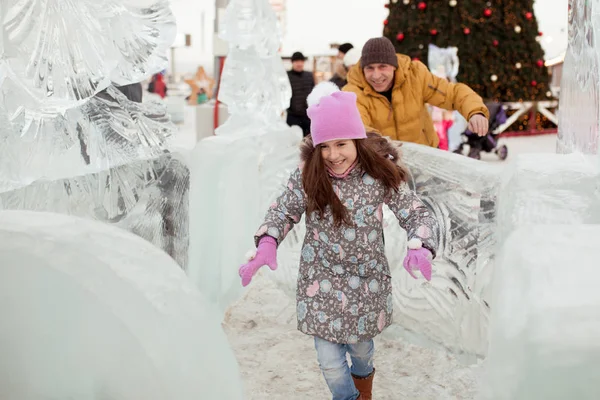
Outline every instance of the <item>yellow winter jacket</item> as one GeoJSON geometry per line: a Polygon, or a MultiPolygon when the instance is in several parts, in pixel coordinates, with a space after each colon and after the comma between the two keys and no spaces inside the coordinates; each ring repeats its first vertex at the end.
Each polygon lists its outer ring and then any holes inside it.
{"type": "Polygon", "coordinates": [[[342,90],[357,93],[357,103],[363,122],[368,130],[374,130],[393,139],[427,145],[433,147],[438,147],[439,139],[434,129],[432,120],[425,103],[449,110],[458,110],[468,121],[472,115],[480,113],[489,118],[489,113],[480,96],[467,86],[463,84],[453,84],[432,74],[421,61],[412,61],[408,56],[397,54],[399,68],[395,72],[395,81],[392,93],[392,104],[381,94],[375,91],[366,80],[359,62],[350,69],[348,75],[348,83],[342,90]]]}

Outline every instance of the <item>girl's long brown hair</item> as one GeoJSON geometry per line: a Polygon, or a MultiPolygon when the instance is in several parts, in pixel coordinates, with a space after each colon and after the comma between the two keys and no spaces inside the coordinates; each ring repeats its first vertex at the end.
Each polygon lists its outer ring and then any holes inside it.
{"type": "MultiPolygon", "coordinates": [[[[347,224],[351,225],[346,208],[335,193],[333,189],[331,178],[327,171],[319,146],[314,147],[310,134],[304,140],[301,146],[301,159],[304,163],[302,174],[302,182],[306,197],[306,212],[307,216],[315,212],[322,218],[327,205],[330,205],[335,225],[347,224]]],[[[376,133],[367,133],[367,139],[354,140],[357,150],[357,161],[363,171],[382,183],[385,189],[385,197],[389,195],[391,190],[398,190],[401,183],[407,180],[409,173],[405,166],[400,163],[400,152],[389,139],[376,133]]]]}

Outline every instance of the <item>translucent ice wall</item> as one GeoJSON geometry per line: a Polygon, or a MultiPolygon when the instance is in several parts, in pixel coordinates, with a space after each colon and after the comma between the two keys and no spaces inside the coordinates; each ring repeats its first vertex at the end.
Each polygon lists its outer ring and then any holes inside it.
{"type": "Polygon", "coordinates": [[[0,313],[3,319],[0,334],[0,398],[26,400],[53,399],[76,399],[80,400],[113,399],[179,400],[216,399],[242,400],[242,388],[236,361],[220,325],[219,313],[191,284],[184,273],[166,253],[131,233],[94,221],[58,214],[27,211],[0,211],[0,313]]]}
{"type": "Polygon", "coordinates": [[[569,153],[577,151],[589,154],[598,154],[600,124],[600,0],[569,0],[569,10],[568,45],[563,65],[559,112],[559,122],[557,146],[557,153],[569,153]]]}
{"type": "Polygon", "coordinates": [[[167,140],[175,129],[162,104],[150,102],[136,103],[117,90],[119,86],[144,80],[165,67],[167,51],[174,38],[176,30],[174,18],[166,0],[147,0],[57,1],[24,0],[19,2],[0,1],[0,143],[0,208],[56,211],[95,219],[119,225],[136,233],[169,252],[184,267],[187,262],[187,200],[189,172],[178,156],[167,151],[167,140]]]}
{"type": "Polygon", "coordinates": [[[224,67],[218,98],[227,105],[231,117],[216,131],[216,135],[200,141],[192,154],[193,178],[190,195],[190,251],[189,274],[199,287],[224,309],[241,295],[242,289],[237,270],[248,250],[254,248],[253,235],[260,223],[270,199],[277,194],[298,162],[299,155],[297,146],[302,138],[299,127],[287,127],[281,115],[288,108],[292,90],[279,53],[280,35],[275,16],[268,0],[232,0],[228,3],[220,36],[229,42],[229,50],[224,67]]]}
{"type": "Polygon", "coordinates": [[[600,377],[596,361],[600,350],[596,343],[600,322],[596,311],[600,306],[597,290],[600,280],[597,245],[600,232],[600,169],[595,155],[573,154],[535,154],[518,156],[505,173],[499,192],[497,219],[497,263],[493,277],[489,333],[490,341],[482,399],[560,399],[568,397],[594,400],[599,395],[597,381],[600,377]]]}
{"type": "Polygon", "coordinates": [[[558,400],[569,399],[600,399],[600,365],[598,361],[600,354],[600,314],[598,310],[600,306],[600,272],[598,268],[600,232],[600,225],[564,225],[542,224],[518,228],[509,236],[502,249],[494,283],[494,312],[490,323],[491,345],[487,362],[488,374],[482,384],[481,399],[498,400],[520,400],[537,399],[558,400]]]}

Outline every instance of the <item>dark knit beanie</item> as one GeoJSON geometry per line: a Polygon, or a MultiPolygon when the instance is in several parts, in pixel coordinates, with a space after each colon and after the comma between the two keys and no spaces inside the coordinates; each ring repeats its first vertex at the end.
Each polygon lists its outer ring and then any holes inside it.
{"type": "Polygon", "coordinates": [[[369,65],[377,63],[388,64],[398,68],[398,65],[396,53],[394,46],[388,38],[384,37],[379,37],[370,39],[366,42],[362,50],[361,61],[361,69],[369,65]]]}

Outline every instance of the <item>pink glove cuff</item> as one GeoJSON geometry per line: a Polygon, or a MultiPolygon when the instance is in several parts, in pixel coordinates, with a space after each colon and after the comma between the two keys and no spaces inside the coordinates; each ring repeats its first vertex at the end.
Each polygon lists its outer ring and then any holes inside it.
{"type": "Polygon", "coordinates": [[[267,244],[271,244],[277,246],[277,240],[274,238],[268,235],[264,235],[266,236],[261,237],[258,244],[259,246],[264,243],[267,244]]]}

